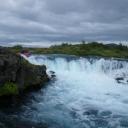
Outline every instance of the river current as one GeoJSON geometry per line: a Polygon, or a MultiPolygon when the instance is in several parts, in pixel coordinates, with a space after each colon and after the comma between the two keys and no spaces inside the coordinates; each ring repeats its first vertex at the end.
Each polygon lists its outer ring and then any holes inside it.
{"type": "MultiPolygon", "coordinates": [[[[27,98],[23,100],[22,104],[12,112],[7,114],[4,110],[1,112],[8,120],[11,119],[22,120],[30,121],[37,123],[37,125],[32,124],[27,127],[40,128],[40,124],[44,124],[50,128],[128,128],[128,86],[127,82],[128,78],[128,61],[121,59],[108,58],[90,57],[83,57],[64,55],[32,55],[29,57],[23,57],[31,63],[38,65],[46,64],[47,68],[47,73],[51,76],[50,70],[55,72],[55,77],[52,77],[50,82],[46,83],[42,89],[35,92],[30,92],[32,93],[27,94],[27,98]],[[116,78],[123,78],[123,81],[117,81],[116,78]]],[[[5,120],[0,122],[1,126],[8,126],[5,120]]]]}

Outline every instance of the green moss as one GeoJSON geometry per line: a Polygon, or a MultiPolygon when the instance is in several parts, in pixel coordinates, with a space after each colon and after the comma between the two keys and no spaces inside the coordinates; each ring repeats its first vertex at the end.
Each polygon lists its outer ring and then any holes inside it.
{"type": "Polygon", "coordinates": [[[10,82],[6,82],[4,86],[0,88],[0,96],[5,95],[15,95],[19,94],[18,88],[17,87],[14,83],[10,82]]]}

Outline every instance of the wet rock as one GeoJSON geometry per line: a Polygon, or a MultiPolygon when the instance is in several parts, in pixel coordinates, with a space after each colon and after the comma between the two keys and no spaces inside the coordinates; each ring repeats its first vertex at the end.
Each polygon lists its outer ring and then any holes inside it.
{"type": "Polygon", "coordinates": [[[9,77],[5,76],[0,76],[0,87],[2,87],[9,79],[9,77]]]}
{"type": "Polygon", "coordinates": [[[118,77],[114,79],[118,80],[116,81],[120,80],[124,80],[124,78],[122,77],[118,77]]]}
{"type": "Polygon", "coordinates": [[[55,77],[57,75],[51,75],[51,77],[55,77]]]}
{"type": "Polygon", "coordinates": [[[51,77],[55,77],[56,76],[54,71],[49,71],[51,75],[51,77]]]}
{"type": "Polygon", "coordinates": [[[124,79],[123,77],[118,77],[114,79],[119,83],[125,84],[124,79]]]}
{"type": "Polygon", "coordinates": [[[55,72],[53,71],[48,71],[52,74],[55,74],[55,72]]]}

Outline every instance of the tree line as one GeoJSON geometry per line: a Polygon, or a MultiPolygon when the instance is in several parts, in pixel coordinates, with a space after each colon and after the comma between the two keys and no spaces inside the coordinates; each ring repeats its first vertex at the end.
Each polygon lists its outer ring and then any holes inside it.
{"type": "Polygon", "coordinates": [[[116,44],[114,45],[107,45],[102,43],[94,42],[85,43],[85,42],[83,39],[82,42],[79,44],[71,44],[63,42],[59,45],[51,45],[50,47],[46,48],[33,48],[27,47],[29,48],[24,48],[20,45],[15,45],[17,46],[10,47],[10,50],[14,52],[18,52],[22,50],[23,49],[25,49],[27,51],[31,51],[32,54],[61,54],[78,55],[83,56],[90,55],[94,55],[106,57],[128,57],[128,47],[124,45],[121,43],[120,42],[117,46],[116,44]]]}

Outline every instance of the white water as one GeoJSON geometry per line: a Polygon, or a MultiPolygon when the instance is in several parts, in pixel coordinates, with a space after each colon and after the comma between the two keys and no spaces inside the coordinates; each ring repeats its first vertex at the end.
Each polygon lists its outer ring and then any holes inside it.
{"type": "Polygon", "coordinates": [[[35,121],[43,121],[49,124],[53,128],[104,128],[104,127],[108,128],[128,127],[128,84],[120,84],[114,79],[117,77],[124,77],[124,83],[128,83],[126,81],[128,77],[128,63],[125,61],[120,61],[111,59],[107,60],[103,59],[85,58],[72,57],[74,58],[55,56],[51,55],[47,56],[43,55],[33,55],[26,59],[32,63],[38,65],[45,64],[47,67],[47,72],[51,71],[55,71],[56,77],[48,84],[46,88],[44,88],[38,93],[33,93],[36,100],[33,100],[31,105],[25,106],[26,112],[24,115],[30,118],[35,121]]]}

